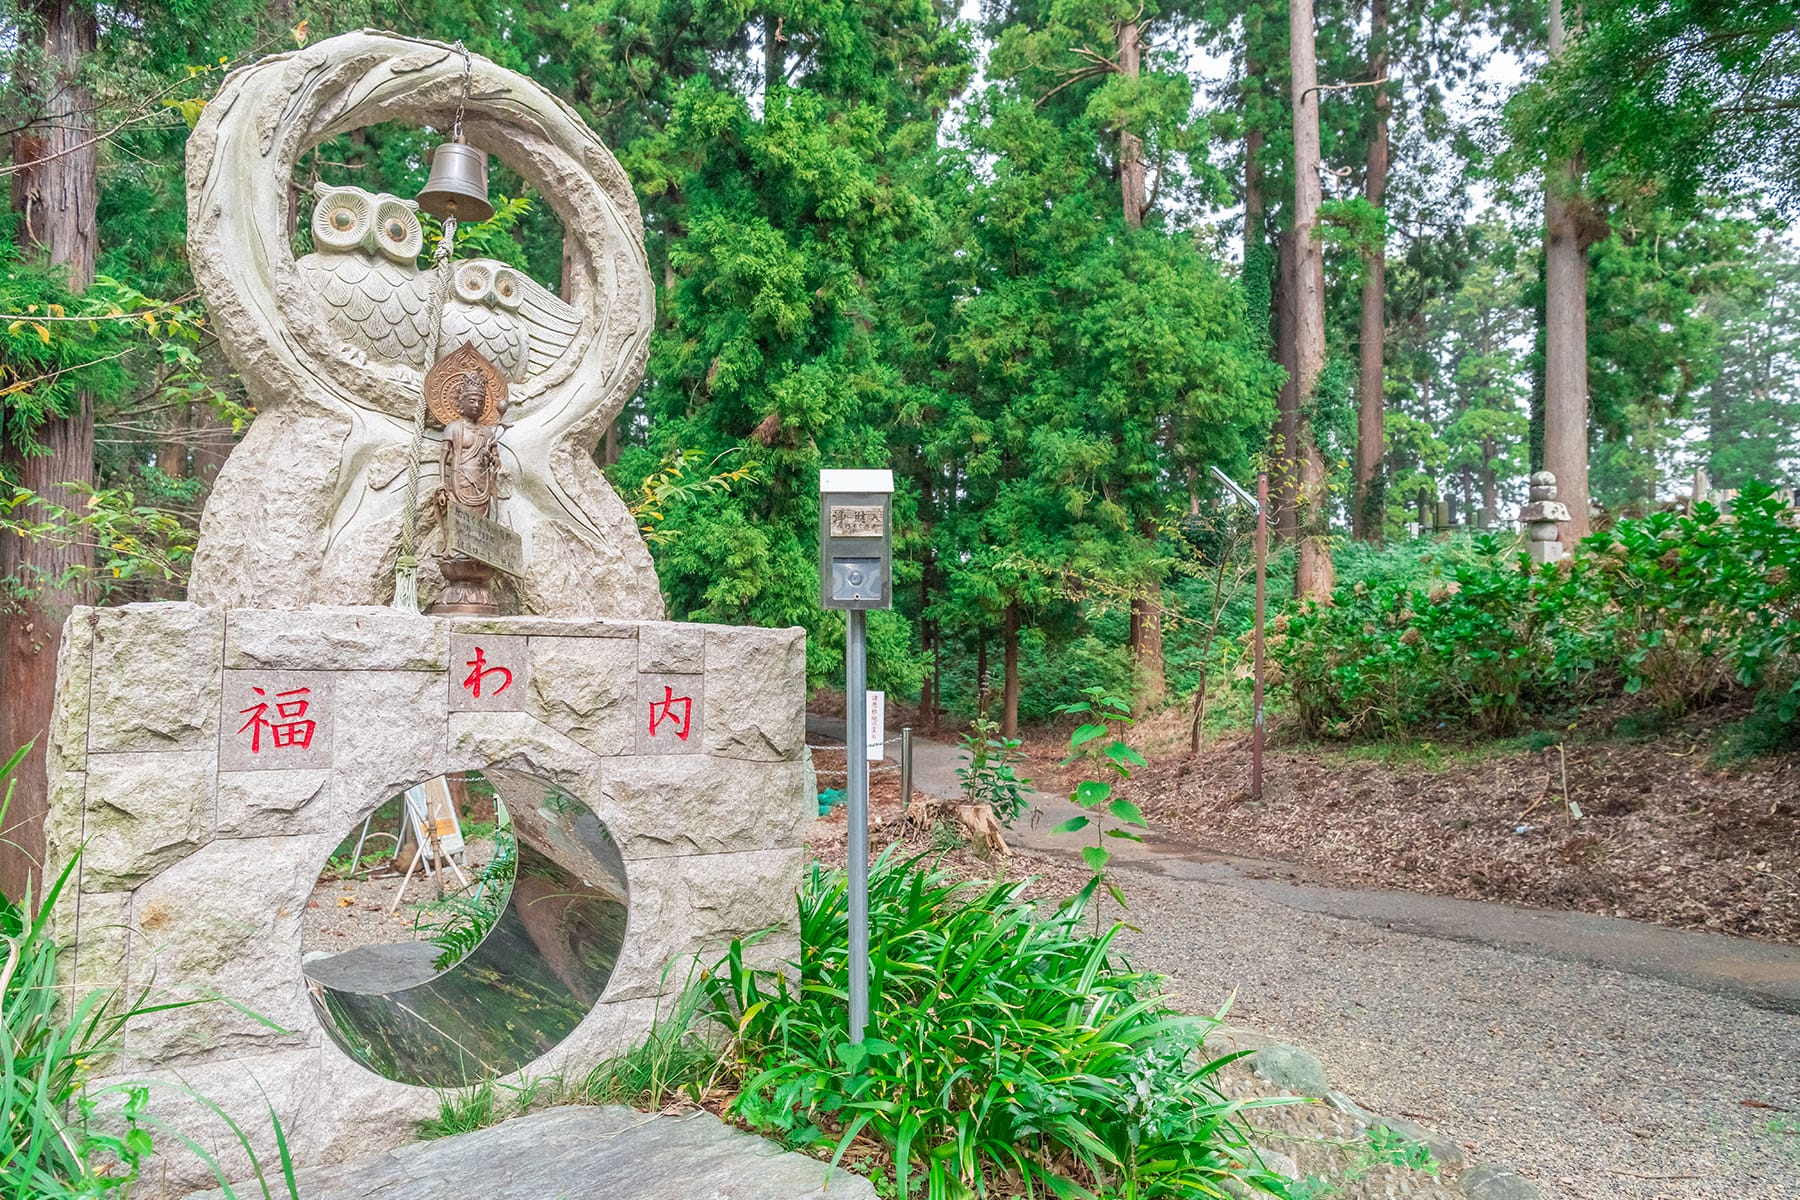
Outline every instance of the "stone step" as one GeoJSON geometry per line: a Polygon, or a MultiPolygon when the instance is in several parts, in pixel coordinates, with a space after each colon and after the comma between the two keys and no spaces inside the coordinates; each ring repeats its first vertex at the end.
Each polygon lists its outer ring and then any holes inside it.
{"type": "MultiPolygon", "coordinates": [[[[436,1200],[457,1196],[478,1196],[486,1200],[811,1200],[876,1200],[871,1182],[731,1128],[709,1113],[648,1114],[621,1107],[557,1107],[462,1135],[411,1144],[365,1160],[306,1169],[295,1176],[301,1200],[436,1200]]],[[[222,1200],[223,1190],[191,1194],[186,1200],[222,1200]]],[[[270,1181],[273,1194],[283,1193],[280,1177],[270,1181]]]]}

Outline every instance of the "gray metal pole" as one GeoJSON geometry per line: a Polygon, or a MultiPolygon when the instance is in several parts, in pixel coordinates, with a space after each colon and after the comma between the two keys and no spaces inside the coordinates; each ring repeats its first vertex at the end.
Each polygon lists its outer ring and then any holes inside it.
{"type": "Polygon", "coordinates": [[[902,732],[900,772],[903,809],[909,809],[912,797],[913,759],[913,731],[911,726],[904,726],[902,732]]]}
{"type": "Polygon", "coordinates": [[[853,1046],[863,1042],[869,1011],[868,838],[867,710],[865,612],[855,609],[847,611],[846,665],[849,925],[849,1041],[853,1046]]]}

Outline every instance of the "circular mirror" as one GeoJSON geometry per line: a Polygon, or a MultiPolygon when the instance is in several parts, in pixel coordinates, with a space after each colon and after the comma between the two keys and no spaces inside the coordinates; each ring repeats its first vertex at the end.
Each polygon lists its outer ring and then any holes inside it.
{"type": "Polygon", "coordinates": [[[569,1034],[600,998],[623,945],[627,906],[626,874],[615,842],[592,811],[553,783],[520,772],[489,769],[437,776],[384,799],[349,829],[320,872],[303,923],[302,968],[315,1012],[332,1040],[369,1069],[398,1082],[453,1088],[516,1071],[548,1051],[569,1034]]]}

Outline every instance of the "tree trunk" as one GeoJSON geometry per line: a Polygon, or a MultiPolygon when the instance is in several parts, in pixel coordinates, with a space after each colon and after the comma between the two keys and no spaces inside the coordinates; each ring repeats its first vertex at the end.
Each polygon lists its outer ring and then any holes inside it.
{"type": "MultiPolygon", "coordinates": [[[[1385,261],[1385,244],[1371,247],[1365,257],[1365,276],[1362,284],[1359,356],[1358,430],[1352,515],[1354,536],[1365,541],[1380,541],[1383,527],[1381,490],[1377,485],[1384,448],[1385,261]]],[[[1389,161],[1389,97],[1384,85],[1373,89],[1374,126],[1366,158],[1365,200],[1377,209],[1383,206],[1389,161]]],[[[1371,47],[1369,79],[1382,79],[1387,71],[1388,0],[1371,0],[1371,47]]]]}
{"type": "Polygon", "coordinates": [[[1257,118],[1251,96],[1262,91],[1264,73],[1260,59],[1256,53],[1262,29],[1260,10],[1253,5],[1244,13],[1244,79],[1245,83],[1244,108],[1251,113],[1245,136],[1245,179],[1244,262],[1247,270],[1266,248],[1264,224],[1266,207],[1262,184],[1263,170],[1261,161],[1266,135],[1257,118]]]}
{"type": "MultiPolygon", "coordinates": [[[[196,404],[191,411],[190,434],[192,449],[190,469],[192,477],[210,487],[236,444],[238,435],[229,422],[222,419],[212,404],[196,404]]],[[[215,348],[204,353],[210,369],[218,372],[221,377],[229,374],[231,369],[222,352],[215,348]]]]}
{"type": "Polygon", "coordinates": [[[773,14],[764,13],[762,24],[764,60],[764,88],[765,120],[767,113],[766,105],[768,98],[776,88],[785,82],[785,58],[782,46],[786,36],[781,32],[782,20],[773,14]]]}
{"type": "Polygon", "coordinates": [[[1321,200],[1319,116],[1312,0],[1292,0],[1289,6],[1293,118],[1295,192],[1292,237],[1292,288],[1294,377],[1292,386],[1299,453],[1300,477],[1295,502],[1300,540],[1296,576],[1297,596],[1328,601],[1334,577],[1326,538],[1329,534],[1325,467],[1305,415],[1314,401],[1325,358],[1323,252],[1316,231],[1321,200]]]}
{"type": "Polygon", "coordinates": [[[1296,298],[1297,290],[1293,279],[1294,263],[1294,238],[1292,230],[1284,230],[1278,235],[1277,268],[1275,274],[1276,342],[1277,360],[1285,373],[1285,380],[1278,396],[1273,468],[1271,472],[1275,532],[1282,540],[1292,540],[1298,533],[1297,497],[1300,477],[1300,425],[1296,298]]]}
{"type": "MultiPolygon", "coordinates": [[[[40,248],[50,263],[65,267],[69,286],[79,292],[92,281],[95,266],[97,163],[92,92],[78,79],[79,66],[98,46],[94,8],[67,0],[41,0],[32,13],[44,25],[45,77],[29,83],[45,99],[46,119],[14,138],[13,205],[20,214],[19,243],[40,248]]],[[[47,795],[45,739],[53,704],[61,627],[71,607],[86,601],[85,588],[42,587],[4,614],[0,666],[0,757],[35,739],[33,751],[14,774],[12,799],[0,835],[0,893],[16,898],[32,889],[42,866],[47,795]]],[[[69,415],[51,419],[33,433],[49,453],[28,457],[6,448],[9,465],[20,485],[70,507],[83,502],[66,485],[95,482],[92,396],[80,392],[69,415]]],[[[8,537],[0,539],[0,577],[57,579],[69,570],[93,566],[91,549],[49,545],[8,537]]]]}
{"type": "MultiPolygon", "coordinates": [[[[1130,643],[1137,675],[1137,700],[1143,704],[1154,704],[1162,699],[1166,688],[1162,657],[1163,636],[1160,579],[1153,577],[1146,582],[1146,593],[1131,600],[1130,643]]],[[[1146,206],[1146,174],[1141,137],[1122,127],[1119,133],[1119,171],[1123,217],[1127,228],[1141,228],[1146,206]]],[[[1116,31],[1119,70],[1127,79],[1137,79],[1141,73],[1141,30],[1136,20],[1121,22],[1116,31]]],[[[1153,547],[1157,535],[1154,522],[1146,520],[1140,531],[1153,547]]]]}
{"type": "Polygon", "coordinates": [[[1488,438],[1483,441],[1483,462],[1481,471],[1482,493],[1482,524],[1484,529],[1492,530],[1498,526],[1497,487],[1497,475],[1492,465],[1497,449],[1492,439],[1488,438]]]}
{"type": "Polygon", "coordinates": [[[1020,618],[1016,603],[1008,606],[1006,610],[1004,630],[1004,665],[1002,734],[1006,737],[1016,737],[1018,728],[1019,676],[1018,669],[1020,618]]]}
{"type": "Polygon", "coordinates": [[[198,407],[194,402],[170,410],[169,425],[157,445],[155,458],[158,471],[168,478],[179,479],[187,476],[190,439],[194,429],[198,407]]]}
{"type": "MultiPolygon", "coordinates": [[[[1164,663],[1163,603],[1160,578],[1154,575],[1147,581],[1148,593],[1133,598],[1131,602],[1134,662],[1137,676],[1137,692],[1135,699],[1141,707],[1153,707],[1166,696],[1166,677],[1164,663]]],[[[1157,536],[1154,522],[1146,521],[1140,533],[1153,545],[1157,536]]]]}
{"type": "MultiPolygon", "coordinates": [[[[1562,528],[1563,543],[1572,545],[1590,532],[1588,483],[1587,252],[1577,206],[1582,167],[1579,158],[1550,166],[1545,190],[1546,266],[1544,442],[1543,468],[1555,475],[1559,498],[1569,509],[1570,519],[1562,528]]],[[[1562,0],[1550,0],[1549,51],[1553,59],[1561,55],[1566,41],[1562,0]]]]}
{"type": "Polygon", "coordinates": [[[988,711],[987,692],[988,667],[987,660],[987,645],[984,633],[978,643],[977,652],[976,684],[977,696],[977,716],[986,717],[988,711]]]}
{"type": "MultiPolygon", "coordinates": [[[[1124,219],[1128,228],[1141,227],[1146,207],[1146,168],[1143,159],[1143,144],[1141,138],[1130,130],[1121,128],[1119,138],[1119,171],[1124,219]]],[[[1141,71],[1141,29],[1136,20],[1122,22],[1117,29],[1118,70],[1128,79],[1137,79],[1141,71]]]]}

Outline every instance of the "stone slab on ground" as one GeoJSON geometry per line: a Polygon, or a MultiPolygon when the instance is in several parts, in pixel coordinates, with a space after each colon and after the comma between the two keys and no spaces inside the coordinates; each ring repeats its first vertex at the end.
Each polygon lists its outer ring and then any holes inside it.
{"type": "MultiPolygon", "coordinates": [[[[665,1116],[619,1107],[557,1107],[459,1136],[416,1143],[365,1160],[303,1170],[296,1175],[299,1194],[307,1200],[439,1200],[454,1196],[479,1196],[486,1200],[807,1200],[875,1200],[870,1182],[729,1127],[708,1112],[665,1116]]],[[[191,1194],[187,1200],[222,1200],[224,1191],[191,1194]]]]}
{"type": "Polygon", "coordinates": [[[442,950],[430,941],[362,945],[337,954],[308,955],[301,967],[307,978],[335,990],[366,994],[380,994],[396,992],[427,982],[439,973],[434,964],[442,950]]]}

